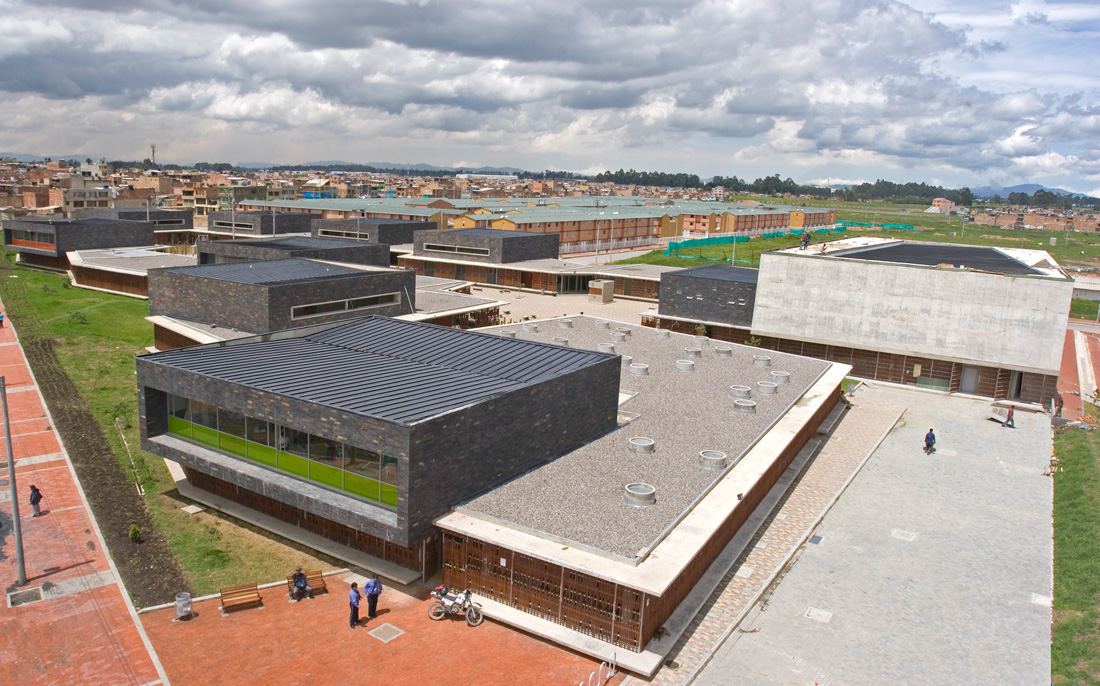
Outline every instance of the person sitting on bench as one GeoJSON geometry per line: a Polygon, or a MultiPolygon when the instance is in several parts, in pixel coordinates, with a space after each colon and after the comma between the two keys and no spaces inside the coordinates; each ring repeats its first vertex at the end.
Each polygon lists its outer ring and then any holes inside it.
{"type": "Polygon", "coordinates": [[[303,597],[312,598],[312,589],[308,583],[307,577],[303,572],[302,568],[298,566],[292,578],[293,584],[293,599],[296,603],[303,597]]]}

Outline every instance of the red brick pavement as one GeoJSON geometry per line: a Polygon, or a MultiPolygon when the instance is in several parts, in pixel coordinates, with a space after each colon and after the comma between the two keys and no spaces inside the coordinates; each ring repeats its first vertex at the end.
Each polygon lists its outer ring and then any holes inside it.
{"type": "Polygon", "coordinates": [[[667,662],[649,683],[667,686],[689,683],[721,644],[728,632],[736,626],[766,590],[770,583],[808,536],[873,451],[902,415],[903,408],[857,399],[833,435],[759,531],[694,619],[668,656],[668,660],[677,664],[673,669],[667,662]],[[737,571],[751,569],[749,576],[737,576],[737,571]]]}
{"type": "MultiPolygon", "coordinates": [[[[152,685],[164,682],[123,590],[114,573],[97,530],[81,496],[74,473],[61,452],[61,445],[51,426],[42,401],[8,320],[0,331],[0,372],[6,380],[15,459],[54,455],[54,459],[15,466],[28,582],[24,588],[64,593],[58,596],[15,607],[0,602],[0,684],[152,685]],[[32,482],[43,491],[43,517],[33,518],[26,499],[32,482]]],[[[0,554],[0,580],[10,592],[16,579],[15,548],[10,521],[13,510],[9,500],[0,503],[4,521],[0,554]]],[[[8,478],[5,461],[0,478],[8,478]]]]}
{"type": "Polygon", "coordinates": [[[195,619],[175,622],[172,607],[140,615],[172,683],[194,685],[233,683],[238,686],[276,684],[285,685],[359,682],[392,686],[434,684],[473,684],[491,686],[522,684],[556,684],[564,686],[585,682],[598,663],[488,620],[478,627],[469,628],[461,618],[432,621],[427,616],[426,590],[386,588],[381,597],[378,617],[355,629],[348,628],[348,583],[338,575],[326,577],[329,592],[297,603],[288,602],[284,585],[263,590],[264,608],[245,607],[232,610],[223,618],[216,599],[194,602],[195,619]],[[405,632],[385,644],[368,633],[387,622],[405,632]]]}
{"type": "Polygon", "coordinates": [[[1057,387],[1059,393],[1062,397],[1064,402],[1062,416],[1071,419],[1080,419],[1082,415],[1082,404],[1079,396],[1080,388],[1074,334],[1073,330],[1066,330],[1065,339],[1057,387]]]}

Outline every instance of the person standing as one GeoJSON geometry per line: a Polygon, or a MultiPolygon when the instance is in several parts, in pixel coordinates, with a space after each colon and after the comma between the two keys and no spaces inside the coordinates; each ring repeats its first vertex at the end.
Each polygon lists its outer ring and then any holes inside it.
{"type": "Polygon", "coordinates": [[[349,619],[350,627],[354,629],[359,624],[359,614],[360,602],[362,595],[358,588],[358,583],[352,582],[349,597],[350,618],[349,619]]]}
{"type": "Polygon", "coordinates": [[[30,487],[30,496],[29,501],[33,509],[33,516],[36,517],[41,516],[40,503],[42,498],[42,494],[33,483],[30,487]]]}
{"type": "Polygon", "coordinates": [[[3,312],[0,312],[0,328],[3,328],[3,322],[4,316],[3,312]]]}
{"type": "Polygon", "coordinates": [[[1003,424],[1004,427],[1011,428],[1015,428],[1014,419],[1014,406],[1010,405],[1008,409],[1007,417],[1003,424]]]}
{"type": "Polygon", "coordinates": [[[934,434],[933,428],[930,428],[924,439],[924,452],[929,455],[935,452],[935,448],[936,438],[934,434]]]}
{"type": "Polygon", "coordinates": [[[378,599],[382,590],[382,585],[377,574],[374,574],[371,579],[367,581],[364,587],[367,596],[368,604],[368,620],[373,619],[376,617],[378,599]]]}

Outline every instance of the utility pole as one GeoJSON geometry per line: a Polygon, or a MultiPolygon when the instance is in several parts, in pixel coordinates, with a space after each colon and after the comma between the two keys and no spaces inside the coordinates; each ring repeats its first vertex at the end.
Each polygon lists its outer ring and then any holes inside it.
{"type": "Polygon", "coordinates": [[[4,376],[0,376],[0,402],[3,410],[8,471],[9,475],[14,535],[16,548],[17,578],[16,585],[21,586],[27,584],[23,545],[21,534],[21,526],[14,460],[11,437],[10,421],[6,393],[6,380],[4,376]]]}
{"type": "Polygon", "coordinates": [[[157,147],[155,143],[150,143],[151,153],[151,161],[153,168],[156,168],[155,153],[157,147]]]}
{"type": "Polygon", "coordinates": [[[235,209],[238,202],[234,195],[231,199],[231,239],[235,239],[236,224],[235,223],[235,209]]]}

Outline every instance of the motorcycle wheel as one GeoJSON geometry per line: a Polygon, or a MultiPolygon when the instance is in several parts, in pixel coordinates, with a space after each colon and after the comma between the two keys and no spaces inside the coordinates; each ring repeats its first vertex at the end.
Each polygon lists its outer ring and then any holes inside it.
{"type": "Polygon", "coordinates": [[[428,612],[429,617],[433,620],[442,620],[446,615],[446,610],[441,602],[434,602],[429,605],[428,612]]]}
{"type": "Polygon", "coordinates": [[[484,618],[481,608],[475,605],[470,605],[465,612],[465,617],[467,624],[471,627],[475,627],[481,624],[484,618]]]}

